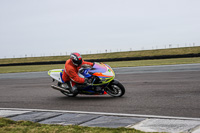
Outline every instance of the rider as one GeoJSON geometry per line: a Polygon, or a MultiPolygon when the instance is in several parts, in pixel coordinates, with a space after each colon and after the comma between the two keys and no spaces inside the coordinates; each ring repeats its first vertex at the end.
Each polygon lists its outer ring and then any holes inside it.
{"type": "Polygon", "coordinates": [[[81,55],[78,53],[71,53],[70,57],[71,58],[66,61],[64,71],[62,77],[63,81],[67,83],[70,87],[70,91],[73,93],[77,92],[77,83],[80,84],[86,84],[92,82],[87,79],[88,78],[83,78],[78,75],[79,69],[82,67],[80,66],[86,64],[92,66],[93,66],[93,63],[91,62],[87,62],[83,60],[81,55]]]}

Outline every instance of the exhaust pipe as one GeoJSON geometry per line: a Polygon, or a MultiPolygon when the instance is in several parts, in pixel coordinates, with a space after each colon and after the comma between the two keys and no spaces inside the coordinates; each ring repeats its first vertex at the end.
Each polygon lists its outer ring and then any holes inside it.
{"type": "Polygon", "coordinates": [[[58,86],[54,85],[51,85],[52,88],[56,90],[66,92],[66,93],[70,93],[70,91],[62,88],[58,86]]]}

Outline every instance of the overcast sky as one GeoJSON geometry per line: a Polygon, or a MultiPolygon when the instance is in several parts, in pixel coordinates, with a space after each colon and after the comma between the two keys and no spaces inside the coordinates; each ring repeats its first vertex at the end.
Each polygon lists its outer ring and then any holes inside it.
{"type": "Polygon", "coordinates": [[[80,54],[103,52],[107,49],[108,52],[149,49],[162,48],[169,47],[170,43],[173,47],[196,46],[200,46],[200,0],[0,0],[0,58],[5,58],[32,56],[69,54],[75,51],[82,53],[80,54]]]}

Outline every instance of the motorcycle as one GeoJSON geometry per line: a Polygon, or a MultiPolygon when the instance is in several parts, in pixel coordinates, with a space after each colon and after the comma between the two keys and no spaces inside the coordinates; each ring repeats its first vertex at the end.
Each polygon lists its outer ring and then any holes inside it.
{"type": "Polygon", "coordinates": [[[57,90],[69,97],[74,97],[78,95],[78,94],[91,95],[105,95],[109,94],[111,96],[115,97],[119,97],[123,96],[125,92],[125,88],[124,87],[119,81],[115,79],[115,74],[113,70],[109,65],[101,63],[95,62],[93,66],[92,67],[87,65],[82,65],[78,73],[79,76],[84,78],[88,78],[88,80],[91,80],[91,83],[86,85],[83,85],[83,88],[78,87],[78,91],[75,93],[71,93],[70,90],[69,83],[67,83],[63,82],[62,77],[62,75],[64,71],[63,69],[56,69],[50,70],[48,71],[48,75],[54,80],[52,81],[57,81],[57,85],[51,85],[52,88],[57,90]]]}

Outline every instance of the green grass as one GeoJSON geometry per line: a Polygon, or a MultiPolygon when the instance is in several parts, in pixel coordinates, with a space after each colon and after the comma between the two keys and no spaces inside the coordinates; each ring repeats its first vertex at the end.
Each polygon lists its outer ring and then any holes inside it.
{"type": "MultiPolygon", "coordinates": [[[[196,47],[192,47],[178,48],[167,49],[151,50],[136,51],[122,52],[107,53],[99,54],[94,54],[82,55],[84,60],[91,59],[98,59],[115,58],[132,57],[137,57],[152,56],[169,55],[174,55],[191,54],[195,54],[200,53],[200,46],[196,47]]],[[[19,58],[1,59],[0,60],[0,64],[21,63],[30,62],[40,62],[57,61],[64,61],[68,59],[70,57],[68,56],[50,56],[48,57],[37,57],[19,58]]]]}
{"type": "MultiPolygon", "coordinates": [[[[111,53],[97,54],[87,55],[83,55],[83,59],[87,60],[88,59],[95,59],[112,58],[133,57],[153,56],[166,55],[173,55],[192,54],[196,54],[200,53],[200,46],[196,47],[176,48],[169,49],[151,50],[137,51],[121,52],[111,53]]],[[[149,60],[128,61],[107,62],[104,62],[110,65],[112,67],[126,67],[143,66],[162,65],[183,64],[200,63],[200,57],[197,57],[193,58],[179,58],[169,59],[149,60]]],[[[10,66],[0,67],[0,73],[6,73],[25,72],[47,71],[49,71],[47,70],[56,69],[60,69],[64,68],[64,64],[57,64],[53,65],[37,65],[17,66],[10,66]]],[[[18,63],[33,62],[37,62],[58,61],[65,61],[70,58],[66,56],[53,56],[49,57],[43,57],[23,58],[22,58],[0,59],[0,64],[18,63]]]]}
{"type": "Polygon", "coordinates": [[[47,71],[53,69],[62,69],[64,68],[64,64],[59,64],[61,65],[33,65],[17,66],[8,66],[0,67],[0,73],[10,73],[25,72],[34,72],[43,71],[47,71]]]}
{"type": "MultiPolygon", "coordinates": [[[[168,59],[150,60],[144,60],[132,61],[128,61],[110,62],[103,62],[107,64],[108,64],[112,67],[128,67],[145,66],[162,65],[166,65],[181,64],[185,64],[200,63],[200,57],[197,57],[193,58],[182,58],[168,59]]],[[[24,72],[30,72],[43,71],[47,71],[53,69],[60,69],[64,68],[64,64],[59,64],[57,65],[36,65],[18,66],[12,66],[0,67],[0,73],[7,73],[24,72]]]]}
{"type": "Polygon", "coordinates": [[[17,121],[19,122],[14,121],[4,118],[0,118],[0,133],[145,133],[134,129],[120,128],[108,128],[90,127],[74,126],[72,125],[68,126],[56,125],[51,125],[35,123],[28,121],[17,121]]]}
{"type": "Polygon", "coordinates": [[[111,62],[106,62],[112,67],[130,67],[145,66],[149,66],[164,65],[168,65],[183,64],[189,64],[200,63],[200,57],[197,57],[193,58],[181,58],[165,59],[149,60],[145,60],[131,61],[111,62]]]}

